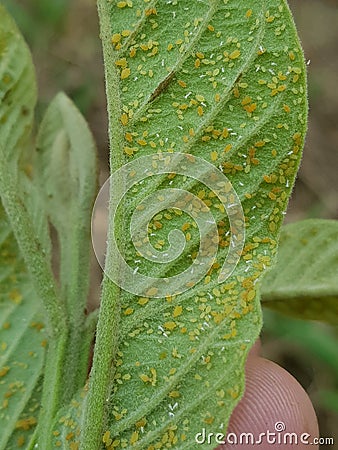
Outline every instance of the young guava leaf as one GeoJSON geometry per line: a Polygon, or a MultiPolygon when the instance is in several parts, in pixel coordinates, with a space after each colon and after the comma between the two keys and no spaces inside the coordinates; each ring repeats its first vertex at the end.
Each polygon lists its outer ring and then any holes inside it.
{"type": "Polygon", "coordinates": [[[337,253],[338,237],[338,222],[331,220],[311,219],[294,223],[283,227],[281,235],[276,266],[264,277],[261,290],[263,305],[270,308],[298,318],[324,321],[336,325],[338,321],[338,281],[337,277],[338,259],[337,253]]]}
{"type": "Polygon", "coordinates": [[[0,173],[4,186],[0,186],[0,192],[9,187],[3,178],[9,177],[13,185],[19,190],[19,185],[23,192],[22,199],[26,204],[37,233],[41,238],[46,255],[50,253],[50,244],[46,217],[43,213],[33,184],[27,175],[31,168],[27,157],[30,133],[33,123],[34,110],[37,98],[37,91],[35,71],[30,51],[13,20],[2,5],[0,5],[0,115],[1,119],[0,136],[0,173]]]}
{"type": "MultiPolygon", "coordinates": [[[[105,62],[110,131],[112,173],[127,163],[135,163],[114,175],[111,185],[111,208],[104,284],[94,357],[83,421],[72,416],[55,430],[65,436],[64,428],[76,422],[82,437],[72,439],[72,446],[81,441],[81,450],[128,448],[138,449],[173,448],[196,448],[195,436],[205,428],[206,432],[225,433],[230,415],[244,391],[244,365],[248,351],[260,332],[261,318],[258,289],[262,275],[273,262],[283,216],[300,160],[306,126],[307,107],[305,65],[294,25],[286,2],[282,0],[263,1],[213,0],[206,2],[171,1],[166,2],[116,1],[98,0],[105,62]],[[180,294],[168,287],[166,296],[156,298],[173,278],[191,267],[197,258],[199,245],[207,240],[207,252],[214,246],[218,247],[216,258],[201,281],[196,280],[192,269],[180,294]],[[244,236],[240,219],[233,224],[225,212],[234,203],[238,213],[237,195],[241,202],[245,219],[245,246],[232,255],[236,267],[229,278],[220,276],[228,253],[244,236]],[[196,224],[203,212],[211,212],[217,227],[217,235],[199,235],[196,224]],[[126,290],[120,289],[128,276],[119,252],[135,274],[135,284],[126,290]],[[132,233],[136,239],[132,242],[128,232],[134,211],[141,211],[132,233]],[[211,166],[229,179],[211,189],[209,184],[218,179],[211,166]],[[185,246],[178,257],[175,244],[183,239],[185,246]],[[166,252],[171,257],[157,265],[148,260],[165,257],[166,252]],[[146,283],[149,275],[163,280],[153,285],[146,283]],[[125,192],[125,196],[115,211],[116,199],[125,192]],[[174,171],[171,164],[176,157],[180,163],[174,171]],[[129,180],[134,177],[138,181],[130,187],[129,180]],[[163,168],[168,163],[168,175],[163,168]]],[[[202,449],[216,448],[214,441],[201,444],[202,449]]],[[[64,448],[69,448],[69,442],[63,440],[64,448]]]]}
{"type": "Polygon", "coordinates": [[[16,450],[20,448],[27,448],[38,420],[39,408],[46,341],[41,303],[33,288],[7,221],[3,210],[0,205],[0,450],[16,450]]]}
{"type": "Polygon", "coordinates": [[[92,135],[85,120],[73,103],[65,94],[59,93],[51,103],[42,122],[37,139],[37,150],[34,165],[34,173],[39,189],[44,210],[57,231],[61,250],[60,274],[62,293],[68,304],[70,318],[73,322],[84,317],[82,313],[87,301],[89,278],[90,223],[92,207],[95,199],[97,182],[96,148],[92,135]]]}
{"type": "Polygon", "coordinates": [[[64,93],[59,93],[50,104],[39,129],[36,152],[33,164],[33,174],[44,212],[56,230],[60,246],[60,275],[61,295],[65,302],[70,326],[66,360],[63,363],[63,371],[66,377],[63,382],[63,404],[67,404],[84,384],[87,376],[89,353],[93,333],[88,331],[85,324],[86,317],[84,313],[87,301],[89,283],[90,239],[90,224],[92,208],[95,199],[97,182],[96,149],[92,135],[84,118],[70,99],[64,93]]]}
{"type": "MultiPolygon", "coordinates": [[[[0,4],[0,116],[1,120],[0,135],[0,194],[4,199],[4,206],[8,205],[8,198],[25,205],[26,212],[33,226],[36,235],[39,240],[40,248],[49,259],[51,243],[50,242],[47,222],[36,187],[31,179],[30,143],[30,136],[33,123],[34,113],[37,97],[37,91],[35,71],[30,51],[15,23],[4,7],[0,4]]],[[[19,212],[16,211],[15,215],[17,220],[19,212]]]]}
{"type": "Polygon", "coordinates": [[[36,103],[37,89],[36,85],[35,72],[30,52],[16,25],[3,6],[0,4],[0,116],[1,120],[0,135],[0,166],[3,170],[10,172],[11,178],[17,179],[18,165],[26,142],[30,134],[33,122],[34,109],[36,103]]]}

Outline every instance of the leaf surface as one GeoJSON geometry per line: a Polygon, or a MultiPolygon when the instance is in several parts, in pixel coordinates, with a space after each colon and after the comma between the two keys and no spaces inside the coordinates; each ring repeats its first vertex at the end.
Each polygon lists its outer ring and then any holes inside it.
{"type": "Polygon", "coordinates": [[[334,324],[338,324],[338,281],[337,277],[338,259],[337,255],[338,231],[338,221],[329,220],[311,219],[286,225],[282,230],[276,266],[265,276],[262,286],[262,301],[264,306],[295,317],[311,320],[319,320],[334,324]]]}
{"type": "Polygon", "coordinates": [[[0,194],[7,196],[17,195],[21,197],[20,201],[24,203],[46,255],[50,256],[50,242],[46,216],[42,212],[42,207],[36,187],[30,178],[31,170],[31,144],[30,139],[34,116],[34,111],[37,98],[37,89],[35,71],[30,51],[15,23],[4,7],[0,4],[0,116],[1,123],[0,132],[0,194]]]}
{"type": "Polygon", "coordinates": [[[41,390],[41,380],[45,353],[46,339],[41,304],[33,288],[14,239],[1,206],[0,211],[0,381],[0,449],[7,450],[15,450],[19,448],[26,448],[37,423],[41,390]]]}
{"type": "MultiPolygon", "coordinates": [[[[109,231],[106,272],[120,275],[117,252],[110,253],[115,232],[119,249],[135,272],[162,278],[174,276],[189,267],[195,257],[200,241],[194,220],[186,213],[179,213],[177,204],[150,215],[148,225],[149,241],[158,251],[167,252],[169,231],[182,230],[186,244],[180,257],[157,266],[141,256],[142,242],[135,246],[127,234],[132,214],[149,194],[159,191],[158,198],[153,197],[150,206],[162,202],[160,189],[185,189],[199,197],[212,213],[217,224],[219,240],[217,259],[202,281],[192,284],[185,293],[158,299],[150,295],[136,296],[119,290],[106,277],[104,287],[88,401],[92,405],[82,431],[89,436],[95,412],[105,404],[107,417],[102,436],[82,443],[84,450],[104,444],[105,449],[122,448],[147,449],[164,448],[190,449],[196,446],[195,437],[200,431],[226,433],[228,419],[244,390],[244,366],[247,354],[260,332],[261,318],[258,290],[261,276],[274,260],[280,226],[299,163],[305,134],[307,105],[304,60],[290,13],[284,1],[225,1],[111,2],[99,0],[99,8],[105,61],[110,130],[112,172],[131,160],[141,165],[141,157],[152,155],[151,170],[155,170],[162,153],[182,153],[201,158],[219,168],[229,179],[241,200],[246,224],[244,248],[237,266],[231,277],[220,284],[218,278],[230,245],[229,221],[216,194],[191,177],[166,175],[146,177],[127,193],[109,231]],[[103,377],[109,385],[109,396],[103,385],[103,377]],[[110,362],[114,365],[111,383],[110,362]],[[110,349],[111,361],[106,360],[110,349]]],[[[124,188],[123,181],[112,185],[111,200],[124,188]]],[[[216,448],[215,442],[205,443],[200,448],[216,448]]],[[[189,197],[180,200],[188,203],[189,197]]]]}
{"type": "Polygon", "coordinates": [[[1,19],[0,34],[0,116],[1,120],[0,139],[0,147],[1,165],[6,164],[14,177],[17,174],[18,164],[32,127],[34,110],[36,102],[37,91],[34,68],[30,52],[25,42],[17,28],[12,18],[9,16],[4,7],[0,4],[0,15],[1,19]]]}
{"type": "Polygon", "coordinates": [[[96,148],[92,135],[84,118],[69,98],[65,94],[61,93],[54,98],[49,107],[42,122],[37,139],[37,150],[34,165],[35,173],[44,210],[57,231],[61,250],[60,276],[64,296],[67,300],[72,319],[79,317],[79,313],[86,304],[89,279],[89,260],[90,224],[91,212],[96,192],[97,169],[96,164],[96,148]]]}

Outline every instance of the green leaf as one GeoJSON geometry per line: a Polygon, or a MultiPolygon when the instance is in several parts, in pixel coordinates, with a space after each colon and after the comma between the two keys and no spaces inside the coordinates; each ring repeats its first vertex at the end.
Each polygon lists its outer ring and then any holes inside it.
{"type": "Polygon", "coordinates": [[[335,328],[317,321],[307,321],[285,316],[275,311],[266,308],[263,310],[264,316],[264,331],[268,331],[269,335],[276,336],[292,345],[296,345],[301,347],[300,351],[311,355],[316,358],[324,369],[334,373],[334,379],[338,378],[338,354],[337,337],[335,328]]]}
{"type": "Polygon", "coordinates": [[[70,99],[64,94],[60,93],[54,99],[48,109],[42,122],[37,139],[37,151],[34,165],[36,181],[39,185],[43,207],[51,222],[57,230],[61,251],[60,275],[63,296],[67,299],[71,320],[77,321],[79,317],[84,317],[82,311],[86,304],[89,280],[89,257],[91,212],[96,192],[97,169],[96,164],[96,147],[91,133],[85,120],[70,99]]]}
{"type": "Polygon", "coordinates": [[[51,262],[52,252],[52,245],[47,214],[45,212],[45,206],[40,192],[36,180],[29,177],[21,171],[18,189],[21,193],[21,198],[22,198],[31,221],[32,225],[41,245],[41,251],[49,263],[51,262]]]}
{"type": "Polygon", "coordinates": [[[34,110],[36,102],[36,82],[34,68],[30,52],[16,25],[3,6],[0,4],[0,118],[1,122],[0,133],[0,193],[2,202],[27,267],[33,277],[35,288],[49,313],[48,328],[58,330],[62,322],[60,315],[61,308],[56,295],[54,282],[50,265],[50,247],[49,232],[46,217],[42,210],[37,190],[29,176],[31,168],[30,134],[33,123],[34,110]]]}
{"type": "Polygon", "coordinates": [[[0,192],[10,187],[5,181],[6,175],[10,178],[12,185],[17,191],[22,190],[21,201],[25,203],[36,231],[41,240],[45,253],[50,255],[50,242],[45,214],[41,214],[42,209],[36,189],[29,177],[31,151],[29,150],[31,129],[33,124],[34,113],[37,97],[37,91],[35,71],[30,51],[13,20],[2,5],[0,5],[0,118],[1,122],[0,135],[0,173],[5,186],[0,188],[0,192]]]}
{"type": "Polygon", "coordinates": [[[11,172],[11,176],[16,179],[17,175],[18,166],[23,150],[29,136],[32,127],[34,110],[36,102],[37,91],[34,67],[29,49],[17,28],[13,20],[8,14],[2,5],[0,5],[0,118],[1,122],[0,135],[0,165],[6,167],[6,170],[11,172]]]}
{"type": "Polygon", "coordinates": [[[338,324],[338,282],[337,278],[338,260],[337,254],[338,238],[338,222],[331,220],[310,219],[285,226],[282,231],[277,263],[273,270],[266,274],[262,287],[262,305],[295,317],[311,320],[321,320],[333,324],[338,324]]]}
{"type": "MultiPolygon", "coordinates": [[[[1,200],[26,267],[30,274],[36,295],[28,283],[24,283],[22,297],[25,301],[24,308],[18,308],[18,323],[23,320],[30,320],[39,307],[38,299],[44,307],[44,318],[50,339],[46,361],[48,375],[45,380],[45,387],[41,402],[44,407],[44,414],[40,415],[39,422],[40,432],[48,434],[50,423],[59,406],[60,398],[60,372],[58,366],[64,354],[66,327],[66,317],[63,304],[58,294],[50,263],[49,244],[47,221],[43,213],[37,214],[39,203],[36,190],[25,172],[29,172],[30,154],[29,150],[32,146],[29,141],[33,120],[33,114],[36,101],[36,85],[34,69],[29,49],[12,19],[1,5],[0,10],[0,188],[1,200]],[[28,300],[35,301],[30,308],[28,300]],[[27,199],[25,193],[30,194],[27,199]]],[[[35,385],[41,374],[41,364],[36,360],[37,374],[31,366],[32,362],[21,362],[28,353],[27,345],[32,346],[33,342],[29,332],[21,325],[23,342],[13,339],[21,347],[15,347],[15,354],[9,354],[10,369],[8,378],[19,376],[19,369],[27,368],[22,377],[26,374],[30,379],[22,381],[22,386],[18,388],[20,395],[13,395],[8,407],[13,410],[6,420],[8,427],[1,437],[5,443],[12,432],[11,426],[20,418],[20,414],[34,413],[36,392],[35,385]],[[28,404],[31,396],[32,402],[28,404]]],[[[20,331],[13,326],[13,330],[21,337],[20,331]]],[[[6,261],[0,261],[2,270],[6,261]]],[[[17,441],[13,446],[17,449],[19,445],[17,441]]],[[[30,429],[31,425],[25,424],[26,429],[30,429]]],[[[13,384],[6,384],[8,390],[13,384]]],[[[5,445],[10,445],[8,441],[5,445]]]]}
{"type": "Polygon", "coordinates": [[[87,301],[89,283],[90,239],[90,219],[96,191],[97,168],[96,163],[96,149],[92,135],[83,117],[69,98],[61,92],[55,98],[50,105],[41,124],[37,139],[37,149],[33,165],[34,177],[43,210],[56,230],[60,246],[60,273],[61,295],[67,304],[68,319],[70,324],[66,358],[63,362],[65,376],[62,395],[63,403],[70,401],[76,391],[84,384],[87,374],[89,351],[92,335],[86,331],[84,311],[87,301]]]}
{"type": "Polygon", "coordinates": [[[2,125],[0,129],[0,190],[1,200],[38,296],[43,304],[49,340],[42,399],[43,414],[39,417],[38,442],[41,449],[50,446],[50,426],[60,406],[66,404],[86,379],[90,343],[85,324],[84,306],[86,302],[89,278],[90,213],[95,191],[96,176],[94,146],[92,137],[81,115],[64,95],[57,96],[47,113],[39,135],[40,155],[32,162],[30,153],[33,146],[28,139],[33,120],[33,112],[36,100],[36,84],[31,56],[25,43],[13,21],[1,6],[0,15],[1,32],[0,37],[0,114],[2,125]],[[51,248],[46,211],[51,216],[50,206],[60,208],[63,218],[65,213],[62,208],[67,208],[69,222],[61,232],[69,232],[66,246],[64,234],[60,235],[62,258],[61,280],[63,289],[60,293],[51,268],[51,248]],[[52,196],[56,192],[49,189],[54,184],[62,201],[68,195],[66,204],[54,202],[50,196],[47,201],[45,190],[52,196]],[[62,169],[67,178],[61,177],[62,185],[58,185],[62,169]],[[71,167],[56,165],[68,161],[71,167]],[[36,171],[31,179],[31,168],[40,170],[36,171]],[[46,172],[50,178],[44,183],[46,172]],[[54,173],[50,166],[55,161],[54,173]],[[71,148],[73,155],[66,154],[71,148]],[[47,130],[52,134],[47,137],[47,130]]]}
{"type": "Polygon", "coordinates": [[[5,218],[3,210],[0,206],[0,449],[7,450],[15,450],[19,448],[27,448],[38,419],[40,400],[46,340],[44,329],[44,322],[41,304],[33,288],[18,250],[17,245],[5,218]]]}
{"type": "MultiPolygon", "coordinates": [[[[169,250],[168,233],[176,229],[184,231],[186,246],[179,258],[156,267],[140,256],[142,244],[134,246],[127,232],[133,211],[142,205],[144,197],[163,188],[187,189],[202,199],[215,218],[220,239],[217,260],[201,282],[191,284],[191,289],[181,294],[159,299],[154,295],[139,297],[123,291],[105,276],[94,357],[83,423],[72,416],[81,430],[81,450],[93,450],[101,447],[147,449],[169,447],[182,449],[196,447],[195,435],[203,429],[225,433],[230,414],[244,391],[244,366],[247,354],[262,327],[258,290],[261,276],[273,262],[282,218],[298,167],[305,133],[307,105],[304,61],[290,13],[283,0],[264,1],[154,2],[113,2],[98,0],[105,60],[110,132],[112,172],[127,162],[134,161],[143,169],[144,155],[153,159],[149,168],[153,171],[160,165],[161,153],[191,153],[180,169],[201,158],[217,167],[229,178],[242,203],[246,225],[245,245],[236,269],[226,281],[219,283],[219,275],[230,245],[229,222],[216,193],[192,179],[180,174],[149,177],[134,185],[126,195],[114,217],[111,209],[106,271],[113,279],[123,278],[117,247],[134,271],[162,278],[174,276],[191,265],[200,243],[192,218],[186,213],[178,214],[175,203],[165,211],[149,214],[149,242],[159,250],[169,250]],[[118,244],[114,248],[114,232],[118,244]]],[[[124,190],[127,181],[123,174],[112,182],[111,205],[124,190]]],[[[159,192],[150,205],[155,207],[163,201],[159,192]]],[[[213,442],[202,444],[204,449],[217,447],[213,442]]],[[[187,198],[175,199],[188,203],[187,198]]],[[[61,424],[58,431],[65,434],[61,424]]]]}

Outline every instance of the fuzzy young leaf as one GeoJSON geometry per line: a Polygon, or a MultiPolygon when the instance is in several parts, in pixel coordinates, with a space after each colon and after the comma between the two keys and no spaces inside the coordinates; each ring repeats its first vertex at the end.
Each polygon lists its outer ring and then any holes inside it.
{"type": "Polygon", "coordinates": [[[2,188],[0,183],[0,191],[10,187],[4,181],[4,175],[8,176],[12,184],[10,189],[22,190],[22,200],[26,205],[37,233],[41,240],[42,245],[46,254],[50,254],[50,244],[46,217],[43,213],[36,188],[25,172],[30,172],[29,149],[29,138],[33,122],[34,110],[36,104],[37,94],[35,71],[30,52],[15,23],[2,5],[0,5],[0,115],[1,119],[0,136],[0,173],[4,184],[2,188]],[[19,177],[19,169],[21,169],[19,177]]]}
{"type": "Polygon", "coordinates": [[[52,305],[55,293],[49,261],[50,255],[50,243],[46,216],[43,211],[36,187],[28,175],[31,171],[30,133],[33,123],[33,118],[36,101],[36,85],[35,72],[30,52],[16,25],[3,6],[0,5],[0,113],[1,120],[0,135],[0,196],[27,267],[33,276],[36,290],[49,310],[53,310],[49,318],[49,323],[55,322],[55,330],[61,322],[58,318],[60,310],[56,304],[52,305]]]}
{"type": "Polygon", "coordinates": [[[37,92],[34,68],[30,52],[16,25],[3,6],[0,4],[0,116],[1,120],[0,135],[0,163],[2,167],[6,167],[6,170],[11,172],[11,176],[16,179],[18,166],[26,141],[29,136],[33,121],[33,117],[36,100],[37,92]]]}
{"type": "Polygon", "coordinates": [[[61,295],[66,304],[70,327],[67,352],[62,369],[66,377],[63,381],[63,403],[70,401],[77,390],[82,387],[86,379],[90,344],[93,335],[86,330],[84,310],[86,306],[89,284],[90,238],[90,223],[92,207],[96,193],[97,170],[96,165],[96,149],[92,135],[84,118],[69,98],[60,92],[51,103],[41,124],[37,139],[37,148],[33,165],[34,179],[37,186],[42,207],[44,212],[57,231],[60,248],[60,273],[61,295]]]}
{"type": "Polygon", "coordinates": [[[48,109],[41,125],[37,141],[37,151],[35,161],[35,176],[40,189],[44,210],[57,230],[61,249],[60,275],[63,294],[67,300],[72,320],[82,316],[81,312],[86,303],[89,278],[89,254],[91,209],[95,198],[97,173],[95,144],[91,133],[83,117],[68,97],[61,92],[54,99],[48,109]]]}
{"type": "Polygon", "coordinates": [[[41,380],[43,368],[46,340],[41,303],[33,288],[9,226],[5,218],[3,210],[0,206],[0,381],[0,450],[15,450],[19,448],[27,448],[38,419],[41,390],[41,380]]]}
{"type": "MultiPolygon", "coordinates": [[[[137,251],[125,232],[133,210],[140,206],[144,197],[160,188],[189,189],[210,208],[217,224],[220,242],[217,260],[200,283],[191,282],[191,289],[180,295],[160,299],[134,296],[120,290],[106,277],[104,285],[93,366],[82,433],[81,449],[91,450],[105,443],[106,448],[152,449],[166,445],[181,449],[195,447],[195,435],[202,430],[225,432],[229,416],[243,393],[244,381],[244,365],[247,353],[260,331],[261,317],[257,288],[261,276],[273,260],[282,218],[299,163],[306,126],[307,107],[304,60],[289,10],[284,0],[261,1],[215,0],[199,2],[112,2],[98,0],[105,61],[111,144],[111,169],[115,170],[129,160],[143,165],[140,156],[149,155],[154,159],[148,168],[155,171],[162,152],[188,153],[214,164],[227,175],[242,202],[246,223],[246,241],[239,263],[230,278],[219,285],[218,277],[230,243],[228,220],[215,194],[202,185],[181,175],[150,177],[135,185],[114,218],[110,217],[106,269],[114,279],[124,276],[113,243],[113,232],[126,260],[136,273],[143,271],[161,278],[173,276],[190,265],[198,248],[199,240],[191,217],[184,213],[176,215],[177,205],[149,218],[150,243],[157,249],[166,251],[168,232],[178,228],[185,233],[186,247],[175,263],[161,264],[156,268],[140,255],[144,241],[136,243],[137,251]],[[111,383],[111,363],[115,368],[111,383]],[[107,427],[101,430],[105,415],[107,427]]],[[[125,185],[115,183],[113,192],[119,194],[125,185]]],[[[201,448],[207,449],[216,447],[215,443],[204,443],[201,448]]],[[[160,192],[155,203],[163,202],[160,192]]],[[[190,199],[181,197],[181,206],[190,199]]]]}
{"type": "Polygon", "coordinates": [[[282,231],[276,266],[265,276],[262,286],[262,301],[264,306],[295,317],[312,320],[320,320],[336,325],[338,321],[338,281],[337,277],[338,261],[337,253],[338,239],[338,221],[311,219],[286,225],[282,231]]]}

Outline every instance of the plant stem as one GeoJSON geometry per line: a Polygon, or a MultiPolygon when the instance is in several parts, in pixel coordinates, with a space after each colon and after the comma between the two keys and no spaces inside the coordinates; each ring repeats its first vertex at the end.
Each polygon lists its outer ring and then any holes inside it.
{"type": "Polygon", "coordinates": [[[89,383],[89,389],[86,401],[84,413],[84,417],[81,428],[82,429],[80,450],[96,450],[100,448],[102,441],[102,434],[105,418],[105,410],[108,403],[110,392],[110,386],[113,373],[113,360],[116,353],[118,344],[117,327],[119,320],[119,309],[116,302],[117,287],[106,277],[103,282],[102,299],[100,310],[93,361],[89,383]]]}
{"type": "MultiPolygon", "coordinates": [[[[102,288],[101,304],[97,328],[96,342],[94,350],[93,363],[89,383],[89,389],[84,412],[80,450],[98,450],[101,446],[106,410],[110,394],[111,382],[114,371],[113,365],[119,342],[118,327],[120,320],[120,288],[105,275],[102,288]]],[[[119,76],[115,63],[116,57],[111,42],[112,31],[109,10],[109,3],[105,0],[98,0],[98,8],[104,59],[109,121],[110,155],[110,166],[112,172],[123,165],[124,159],[122,150],[123,136],[120,119],[121,111],[119,76]]],[[[106,263],[106,273],[119,274],[120,269],[110,251],[109,235],[115,231],[110,229],[108,236],[108,245],[106,263]]],[[[114,217],[116,230],[119,231],[117,239],[123,246],[122,221],[121,217],[114,217]]],[[[113,186],[115,191],[122,189],[122,183],[113,186]]],[[[108,224],[112,224],[111,216],[108,224]]]]}
{"type": "Polygon", "coordinates": [[[66,358],[68,338],[66,332],[60,336],[58,340],[51,339],[49,345],[47,352],[43,388],[43,393],[41,403],[41,409],[39,418],[37,435],[38,444],[40,449],[48,450],[52,448],[51,437],[52,427],[56,415],[59,409],[62,405],[62,398],[64,386],[64,363],[66,358]]]}
{"type": "Polygon", "coordinates": [[[42,301],[45,309],[47,322],[47,330],[50,339],[57,339],[66,327],[66,315],[64,305],[57,292],[55,281],[50,265],[47,261],[42,247],[35,234],[31,220],[25,206],[17,192],[17,188],[12,181],[11,176],[0,163],[0,189],[2,202],[21,252],[37,293],[42,301]]]}

